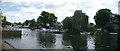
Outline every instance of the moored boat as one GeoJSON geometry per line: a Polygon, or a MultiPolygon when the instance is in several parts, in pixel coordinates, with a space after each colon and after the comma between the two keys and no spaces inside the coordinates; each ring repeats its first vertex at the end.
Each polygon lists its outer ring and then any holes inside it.
{"type": "Polygon", "coordinates": [[[115,35],[119,33],[115,33],[111,32],[113,33],[107,33],[113,35],[115,35]]]}

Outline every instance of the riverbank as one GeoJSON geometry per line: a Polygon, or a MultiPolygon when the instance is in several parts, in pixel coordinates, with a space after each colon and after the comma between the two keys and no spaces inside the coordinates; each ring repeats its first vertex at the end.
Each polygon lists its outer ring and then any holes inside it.
{"type": "Polygon", "coordinates": [[[23,31],[17,30],[2,30],[2,36],[3,38],[11,36],[15,36],[13,37],[18,36],[16,37],[21,36],[21,33],[23,31]]]}
{"type": "Polygon", "coordinates": [[[2,44],[2,49],[15,49],[13,46],[8,43],[9,42],[4,41],[2,44]]]}
{"type": "Polygon", "coordinates": [[[11,34],[16,33],[17,34],[21,34],[21,30],[2,30],[2,34],[9,34],[7,33],[11,34]]]}

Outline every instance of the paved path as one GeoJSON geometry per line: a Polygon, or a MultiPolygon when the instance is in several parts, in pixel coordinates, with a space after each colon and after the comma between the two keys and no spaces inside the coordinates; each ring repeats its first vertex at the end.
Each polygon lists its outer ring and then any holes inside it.
{"type": "Polygon", "coordinates": [[[13,47],[9,44],[5,42],[2,43],[2,48],[5,49],[16,49],[13,47]]]}

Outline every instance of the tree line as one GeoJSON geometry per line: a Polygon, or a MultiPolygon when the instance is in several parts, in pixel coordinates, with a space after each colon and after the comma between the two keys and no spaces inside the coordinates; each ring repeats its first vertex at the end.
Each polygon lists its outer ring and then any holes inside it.
{"type": "Polygon", "coordinates": [[[1,22],[0,22],[4,28],[5,25],[17,26],[16,25],[26,26],[25,25],[29,26],[29,28],[39,28],[43,27],[46,28],[55,27],[56,26],[55,23],[58,24],[56,23],[60,24],[57,22],[57,18],[53,13],[45,12],[47,11],[42,11],[42,12],[38,18],[36,19],[38,20],[33,19],[31,20],[27,20],[22,23],[21,22],[17,23],[16,22],[12,23],[6,20],[6,16],[4,16],[0,15],[0,18],[1,22]]]}
{"type": "MultiPolygon", "coordinates": [[[[79,32],[82,31],[95,31],[95,28],[108,29],[108,30],[112,29],[112,30],[116,29],[120,27],[120,15],[118,14],[113,14],[110,9],[108,9],[104,8],[106,9],[101,9],[96,12],[96,14],[93,19],[95,20],[96,25],[92,24],[94,23],[89,23],[88,19],[89,21],[89,16],[87,15],[83,12],[81,11],[83,10],[77,10],[75,11],[73,16],[67,16],[62,22],[63,26],[62,28],[67,30],[79,32]],[[117,27],[114,26],[118,25],[117,26],[117,27]],[[109,28],[112,27],[114,28],[109,28]]],[[[20,23],[22,22],[16,23],[17,22],[12,23],[7,21],[5,16],[0,15],[1,22],[0,23],[3,25],[10,25],[14,26],[19,25],[23,25],[21,26],[27,25],[31,28],[40,28],[42,27],[47,28],[51,28],[51,27],[53,28],[57,25],[54,23],[57,23],[57,18],[54,13],[50,13],[45,11],[42,11],[42,12],[38,18],[37,19],[36,21],[35,19],[29,20],[24,21],[26,22],[20,23]]]]}
{"type": "Polygon", "coordinates": [[[73,16],[67,17],[63,20],[63,28],[66,29],[71,30],[69,31],[74,31],[79,32],[85,30],[87,30],[88,21],[88,17],[84,12],[83,14],[82,10],[77,10],[75,11],[73,16]]]}
{"type": "Polygon", "coordinates": [[[75,31],[80,32],[87,31],[94,32],[96,29],[101,28],[103,32],[104,30],[111,31],[115,31],[115,33],[117,29],[120,28],[120,15],[118,14],[113,14],[110,9],[108,9],[104,8],[106,9],[101,9],[96,12],[96,14],[93,19],[95,20],[96,25],[95,25],[92,23],[88,23],[88,18],[89,18],[86,14],[81,11],[83,10],[77,10],[75,11],[73,16],[67,17],[63,20],[63,28],[71,31],[75,31]]]}
{"type": "Polygon", "coordinates": [[[36,27],[39,28],[44,27],[45,28],[49,28],[54,27],[54,23],[58,22],[57,21],[57,17],[52,13],[46,12],[47,11],[42,11],[42,12],[39,17],[38,17],[36,21],[34,20],[36,19],[28,20],[27,19],[24,23],[23,21],[23,25],[29,25],[30,28],[36,27]]]}

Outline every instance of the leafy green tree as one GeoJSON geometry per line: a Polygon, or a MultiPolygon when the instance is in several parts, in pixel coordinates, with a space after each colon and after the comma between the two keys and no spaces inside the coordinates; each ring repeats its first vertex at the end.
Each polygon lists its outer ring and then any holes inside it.
{"type": "Polygon", "coordinates": [[[92,34],[95,30],[95,25],[93,23],[89,23],[88,26],[87,31],[91,32],[92,34]]]}
{"type": "Polygon", "coordinates": [[[36,23],[35,20],[36,19],[32,19],[31,21],[30,19],[29,25],[30,23],[29,27],[31,28],[34,28],[36,23]]]}
{"type": "Polygon", "coordinates": [[[72,21],[72,17],[66,17],[63,21],[63,28],[65,29],[72,30],[72,23],[73,25],[72,21]]]}
{"type": "Polygon", "coordinates": [[[18,24],[15,22],[10,25],[15,26],[18,24]]]}
{"type": "Polygon", "coordinates": [[[7,25],[11,25],[11,23],[7,21],[5,16],[3,16],[2,25],[3,26],[7,25]]]}
{"type": "Polygon", "coordinates": [[[49,26],[52,26],[54,22],[55,23],[57,21],[57,17],[52,13],[46,12],[47,11],[42,11],[42,12],[38,18],[37,21],[41,26],[46,28],[48,23],[49,24],[51,25],[49,26]]]}
{"type": "Polygon", "coordinates": [[[0,24],[5,25],[9,24],[11,23],[6,20],[6,16],[1,15],[3,14],[0,8],[0,24]]]}
{"type": "Polygon", "coordinates": [[[115,32],[119,32],[116,30],[120,29],[120,15],[118,14],[112,14],[114,15],[113,18],[112,27],[113,25],[113,29],[115,32]]]}
{"type": "Polygon", "coordinates": [[[114,14],[115,18],[115,21],[120,24],[120,15],[118,14],[114,14]]]}
{"type": "Polygon", "coordinates": [[[110,22],[110,18],[112,17],[112,13],[111,10],[107,9],[101,9],[97,11],[95,16],[94,17],[96,25],[98,28],[103,28],[105,24],[108,24],[106,23],[110,22]]]}
{"type": "Polygon", "coordinates": [[[3,22],[4,17],[1,15],[0,16],[0,24],[4,23],[3,22]]]}
{"type": "Polygon", "coordinates": [[[27,21],[23,22],[23,25],[29,25],[30,20],[25,20],[27,21]]]}
{"type": "Polygon", "coordinates": [[[22,25],[21,21],[20,23],[19,21],[18,25],[22,25]]]}
{"type": "Polygon", "coordinates": [[[4,18],[2,15],[4,13],[1,12],[1,8],[0,11],[0,23],[1,25],[4,18]]]}
{"type": "Polygon", "coordinates": [[[6,18],[6,17],[3,16],[2,25],[6,25],[6,21],[7,23],[6,18]]]}
{"type": "Polygon", "coordinates": [[[84,12],[83,14],[82,10],[76,10],[73,17],[73,23],[76,23],[72,25],[74,26],[74,28],[73,26],[74,30],[79,31],[85,30],[87,28],[88,22],[88,17],[84,12]]]}
{"type": "MultiPolygon", "coordinates": [[[[33,28],[37,27],[36,24],[37,26],[37,21],[36,23],[35,19],[31,19],[33,20],[25,20],[27,21],[23,22],[23,25],[28,25],[30,27],[28,28],[33,28]]],[[[22,23],[17,23],[20,24],[22,23]]]]}
{"type": "Polygon", "coordinates": [[[88,16],[80,10],[76,10],[73,16],[71,17],[66,17],[63,21],[63,28],[71,30],[78,32],[82,31],[87,29],[88,21],[88,16]]]}

